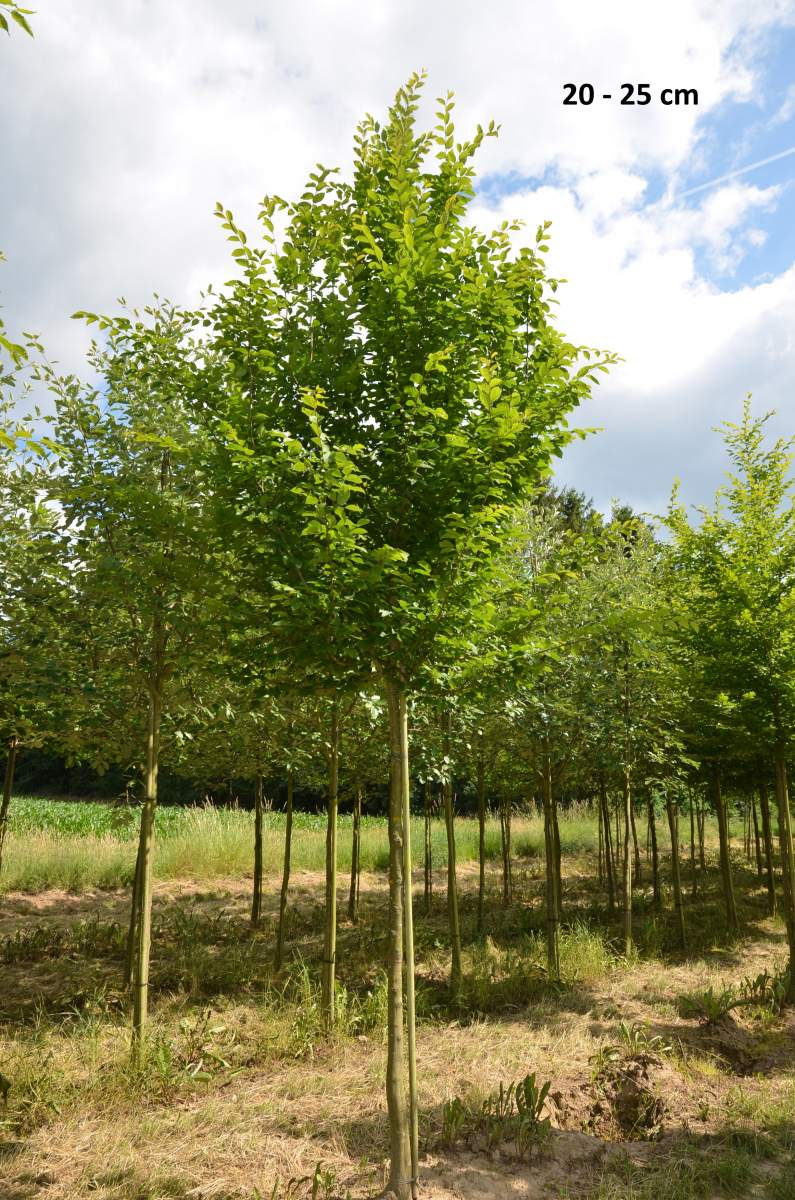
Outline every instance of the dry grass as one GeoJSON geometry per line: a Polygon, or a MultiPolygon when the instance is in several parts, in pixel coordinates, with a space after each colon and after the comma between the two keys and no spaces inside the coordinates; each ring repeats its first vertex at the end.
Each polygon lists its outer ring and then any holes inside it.
{"type": "MultiPolygon", "coordinates": [[[[124,925],[127,897],[122,893],[10,895],[0,900],[0,933],[44,928],[36,950],[0,968],[0,1004],[8,1015],[0,1030],[0,1068],[12,1081],[7,1109],[0,1108],[0,1195],[5,1200],[203,1200],[279,1200],[373,1195],[382,1187],[386,1132],[380,964],[384,956],[384,880],[380,872],[364,875],[362,926],[341,923],[339,953],[343,1026],[330,1042],[322,1036],[317,1013],[316,963],[319,956],[322,877],[314,871],[298,871],[292,892],[291,953],[300,955],[287,974],[275,979],[270,968],[275,892],[271,878],[263,927],[252,933],[247,924],[248,884],[241,879],[159,884],[156,898],[155,997],[149,1061],[141,1074],[129,1068],[127,1027],[118,990],[119,953],[107,953],[113,924],[124,925]],[[49,929],[65,930],[82,949],[48,956],[49,929]]],[[[563,988],[549,988],[542,973],[541,876],[531,862],[518,878],[516,904],[503,911],[496,874],[489,879],[488,939],[474,935],[476,873],[466,863],[461,870],[466,986],[463,1004],[452,1009],[445,993],[448,969],[442,874],[435,879],[436,901],[430,918],[417,914],[421,1136],[423,1148],[423,1197],[433,1200],[591,1196],[606,1200],[663,1200],[736,1195],[791,1200],[783,1172],[795,1138],[795,1021],[752,1009],[713,1029],[678,1015],[677,996],[781,963],[785,950],[781,926],[768,922],[751,873],[738,873],[745,937],[733,946],[722,942],[714,876],[692,914],[694,951],[689,960],[665,948],[671,913],[650,932],[651,912],[639,896],[637,930],[647,941],[628,962],[618,954],[584,858],[566,860],[568,920],[562,939],[563,988]],[[444,1102],[456,1096],[476,1110],[493,1089],[531,1073],[553,1082],[556,1127],[543,1153],[518,1163],[507,1145],[485,1153],[482,1143],[444,1143],[444,1102]],[[648,1067],[649,1082],[665,1103],[662,1140],[633,1139],[597,1111],[613,1055],[625,1070],[635,1069],[621,1021],[638,1039],[660,1037],[665,1047],[648,1067]]]]}

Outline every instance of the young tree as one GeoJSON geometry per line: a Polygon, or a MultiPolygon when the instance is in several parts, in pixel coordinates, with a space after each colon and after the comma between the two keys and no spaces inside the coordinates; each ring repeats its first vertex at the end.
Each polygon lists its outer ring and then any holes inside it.
{"type": "Polygon", "coordinates": [[[267,512],[261,498],[256,511],[279,553],[269,555],[270,587],[288,591],[293,611],[284,618],[297,659],[307,660],[306,646],[326,674],[335,650],[337,671],[375,673],[386,699],[390,736],[390,921],[387,1095],[390,1123],[390,1174],[387,1191],[404,1200],[417,1182],[417,1149],[407,703],[425,673],[454,657],[489,592],[494,555],[510,508],[528,493],[571,437],[565,416],[587,393],[606,359],[589,358],[562,338],[549,319],[551,289],[544,269],[545,229],[539,230],[536,249],[513,250],[511,224],[486,235],[464,223],[473,192],[473,157],[492,127],[456,144],[450,96],[441,101],[435,128],[418,133],[415,120],[422,80],[416,76],[397,94],[384,127],[370,117],[357,130],[353,183],[330,186],[326,172],[314,175],[302,201],[289,210],[283,251],[250,251],[239,233],[235,252],[249,276],[234,306],[224,305],[226,327],[245,325],[248,354],[238,350],[240,404],[225,416],[227,444],[256,460],[259,438],[278,443],[295,481],[267,512]],[[251,325],[251,313],[265,295],[265,333],[251,325]],[[409,1104],[404,1090],[404,972],[409,1084],[409,1104]]]}
{"type": "MultiPolygon", "coordinates": [[[[787,927],[790,955],[788,1002],[795,1003],[795,873],[787,764],[795,712],[795,604],[792,581],[795,576],[795,491],[790,472],[795,438],[766,444],[765,425],[771,414],[755,418],[747,398],[740,423],[725,423],[722,427],[731,466],[727,484],[718,491],[714,509],[700,509],[701,525],[693,527],[675,493],[667,520],[676,538],[676,550],[681,571],[692,581],[690,621],[697,627],[704,678],[727,725],[744,730],[755,751],[764,746],[774,767],[782,870],[783,914],[787,927]]],[[[716,764],[713,774],[722,844],[728,842],[727,816],[720,785],[720,766],[716,764]]],[[[728,861],[728,845],[723,856],[728,861]]]]}
{"type": "Polygon", "coordinates": [[[136,874],[136,959],[133,1020],[134,1052],[140,1059],[147,1020],[155,811],[163,722],[200,631],[207,629],[213,612],[203,589],[216,550],[203,501],[203,478],[198,457],[202,441],[192,416],[193,378],[202,350],[194,339],[197,317],[164,304],[112,320],[90,316],[108,336],[105,346],[94,344],[89,362],[102,381],[102,390],[82,386],[75,376],[61,378],[49,367],[41,368],[56,401],[54,424],[58,463],[49,488],[49,498],[60,506],[85,609],[92,616],[97,668],[110,672],[141,718],[139,726],[144,794],[136,874]]]}

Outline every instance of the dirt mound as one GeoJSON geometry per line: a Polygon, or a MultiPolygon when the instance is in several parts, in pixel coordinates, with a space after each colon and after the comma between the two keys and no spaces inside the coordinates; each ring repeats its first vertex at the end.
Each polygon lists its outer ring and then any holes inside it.
{"type": "Polygon", "coordinates": [[[655,1084],[654,1073],[663,1067],[660,1060],[647,1055],[638,1055],[607,1064],[594,1079],[592,1085],[594,1096],[588,1127],[597,1135],[608,1140],[648,1140],[660,1136],[668,1109],[662,1097],[663,1089],[655,1084]]]}

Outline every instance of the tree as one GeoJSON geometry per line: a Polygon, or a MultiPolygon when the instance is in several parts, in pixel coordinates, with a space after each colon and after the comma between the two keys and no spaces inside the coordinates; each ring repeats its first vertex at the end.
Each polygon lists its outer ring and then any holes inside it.
{"type": "MultiPolygon", "coordinates": [[[[795,712],[795,601],[792,594],[795,575],[795,487],[790,475],[795,439],[780,439],[766,445],[765,426],[771,415],[754,417],[748,397],[739,423],[726,423],[721,427],[732,468],[726,485],[719,489],[714,509],[700,508],[701,525],[693,527],[675,493],[668,516],[681,569],[692,581],[693,623],[698,630],[704,677],[727,723],[744,728],[755,749],[764,747],[774,766],[782,869],[783,915],[786,922],[790,954],[788,1001],[795,1004],[795,873],[787,764],[795,712]]],[[[715,766],[714,781],[722,840],[727,840],[725,806],[721,798],[719,768],[715,766]]]]}
{"type": "MultiPolygon", "coordinates": [[[[415,121],[422,81],[417,75],[397,93],[385,126],[368,117],[356,132],[353,183],[332,185],[322,169],[313,176],[300,202],[288,209],[283,249],[252,250],[227,219],[247,281],[224,306],[216,327],[229,348],[239,402],[223,402],[225,442],[255,469],[263,442],[278,444],[281,464],[293,466],[293,486],[279,490],[275,508],[265,508],[265,496],[276,496],[271,458],[257,508],[258,542],[266,535],[277,552],[269,555],[270,589],[288,595],[291,653],[323,673],[375,673],[386,699],[390,734],[390,921],[387,1095],[390,1123],[389,1192],[404,1200],[417,1176],[416,1069],[414,1039],[407,700],[425,673],[449,660],[481,616],[492,563],[508,513],[548,471],[550,461],[572,437],[565,416],[583,398],[608,360],[567,344],[549,320],[552,290],[543,265],[546,227],[539,229],[535,247],[513,251],[511,223],[488,235],[464,224],[473,189],[473,157],[494,126],[456,144],[451,95],[441,100],[434,129],[418,133],[415,121]],[[404,973],[410,1106],[403,1089],[404,973]],[[244,329],[244,340],[228,345],[231,328],[244,329]]],[[[273,226],[274,201],[262,209],[266,232],[273,226]]]]}
{"type": "Polygon", "coordinates": [[[92,345],[90,364],[102,380],[102,390],[83,386],[75,376],[61,378],[47,365],[41,370],[55,398],[56,469],[47,492],[60,507],[86,612],[93,615],[96,672],[107,680],[109,671],[135,716],[144,788],[134,902],[136,939],[133,1026],[135,1054],[140,1059],[147,1019],[155,810],[163,724],[200,631],[207,629],[213,612],[202,585],[210,570],[215,546],[203,499],[203,478],[200,466],[201,437],[191,416],[194,369],[202,351],[193,338],[197,317],[166,304],[111,320],[88,315],[108,335],[105,346],[92,345]]]}

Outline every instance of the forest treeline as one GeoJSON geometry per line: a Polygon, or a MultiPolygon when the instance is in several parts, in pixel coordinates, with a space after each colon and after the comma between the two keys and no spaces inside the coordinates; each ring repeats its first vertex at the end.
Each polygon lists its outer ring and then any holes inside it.
{"type": "MultiPolygon", "coordinates": [[[[390,1190],[404,1200],[418,1175],[410,811],[443,812],[447,830],[451,993],[461,989],[461,939],[455,863],[455,792],[467,787],[483,830],[487,808],[501,815],[504,901],[511,899],[511,816],[517,803],[540,806],[545,827],[547,971],[557,979],[563,894],[558,809],[570,797],[585,799],[598,809],[605,904],[621,918],[623,949],[633,946],[633,883],[642,870],[639,845],[648,838],[655,899],[663,903],[657,825],[665,821],[671,839],[670,879],[682,948],[687,944],[687,899],[679,858],[681,841],[702,852],[705,817],[716,816],[727,926],[737,927],[727,797],[745,806],[770,904],[786,921],[791,954],[795,945],[791,817],[787,781],[795,692],[792,595],[795,537],[790,441],[771,441],[750,406],[722,429],[732,470],[713,507],[690,515],[676,492],[657,526],[623,509],[604,519],[577,493],[549,486],[553,463],[576,434],[568,421],[614,356],[567,342],[552,320],[557,283],[546,270],[547,226],[526,247],[510,222],[487,234],[466,222],[478,149],[494,125],[456,141],[449,94],[428,131],[416,125],[422,78],[399,90],[384,125],[369,117],[357,128],[351,179],[319,166],[296,201],[266,197],[252,238],[221,204],[216,213],[231,246],[234,274],[190,310],[162,301],[113,316],[79,313],[97,330],[84,378],[59,372],[36,339],[6,347],[0,454],[0,732],[8,750],[0,825],[5,835],[17,757],[32,748],[135,781],[141,819],[127,965],[136,1056],[145,1055],[158,771],[195,780],[248,782],[256,811],[252,920],[262,912],[262,820],[270,781],[282,780],[278,801],[287,811],[275,963],[281,963],[296,786],[324,795],[328,821],[322,995],[326,1025],[334,1025],[337,910],[337,817],[341,795],[358,815],[371,797],[387,797],[390,850],[387,1097],[390,1120],[390,1190]],[[30,421],[18,418],[27,386],[48,399],[30,421]]],[[[481,834],[478,922],[484,928],[485,856],[481,834]]]]}

